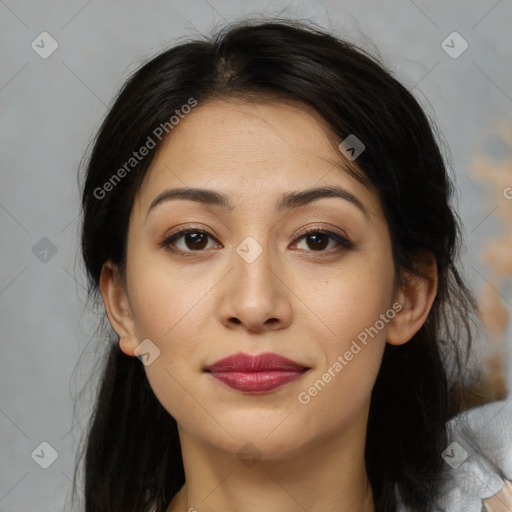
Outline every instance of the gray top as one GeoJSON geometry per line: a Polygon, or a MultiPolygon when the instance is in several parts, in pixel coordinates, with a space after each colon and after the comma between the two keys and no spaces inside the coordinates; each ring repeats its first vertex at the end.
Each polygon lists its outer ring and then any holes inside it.
{"type": "MultiPolygon", "coordinates": [[[[485,501],[504,489],[505,483],[504,478],[512,481],[512,398],[498,402],[494,402],[469,410],[454,418],[448,423],[450,442],[442,455],[447,465],[447,483],[442,487],[441,497],[435,510],[441,512],[482,512],[485,501]]],[[[404,507],[400,506],[398,512],[408,512],[404,507]]],[[[512,510],[512,499],[507,510],[512,510]]]]}

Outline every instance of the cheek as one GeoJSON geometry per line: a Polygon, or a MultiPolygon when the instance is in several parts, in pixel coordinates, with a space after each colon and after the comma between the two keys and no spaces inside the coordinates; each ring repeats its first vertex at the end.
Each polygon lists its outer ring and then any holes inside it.
{"type": "MultiPolygon", "coordinates": [[[[151,364],[144,367],[149,381],[156,396],[168,411],[180,417],[179,411],[184,409],[184,401],[185,389],[190,388],[190,374],[200,370],[200,362],[197,358],[197,349],[202,333],[208,332],[206,324],[201,329],[200,324],[209,321],[211,315],[206,310],[209,306],[209,291],[215,283],[214,276],[205,275],[193,275],[178,270],[163,258],[153,258],[152,264],[142,264],[151,260],[151,255],[134,252],[131,256],[132,267],[128,269],[130,298],[134,317],[136,335],[139,342],[148,338],[158,349],[158,356],[151,364]],[[197,369],[194,365],[197,360],[197,369]]],[[[186,405],[189,410],[194,410],[194,401],[186,405]]]]}
{"type": "Polygon", "coordinates": [[[323,329],[325,336],[320,336],[309,326],[311,339],[316,339],[323,357],[308,380],[306,385],[314,385],[316,389],[311,389],[311,396],[322,395],[320,402],[326,402],[350,394],[352,404],[361,403],[370,393],[379,369],[386,342],[387,327],[395,312],[390,306],[386,290],[371,287],[366,288],[361,285],[354,287],[344,287],[345,294],[335,297],[331,306],[325,302],[323,312],[329,311],[330,315],[326,321],[329,329],[323,329]],[[329,388],[329,392],[325,393],[323,388],[329,388]]]}
{"type": "MultiPolygon", "coordinates": [[[[348,425],[358,417],[361,418],[362,411],[368,406],[373,388],[379,371],[386,342],[386,331],[388,323],[394,316],[394,310],[390,307],[388,289],[381,286],[364,286],[364,281],[358,286],[344,286],[345,295],[336,295],[331,317],[327,321],[331,330],[327,336],[319,337],[316,333],[316,339],[321,348],[322,357],[321,362],[310,375],[295,398],[303,410],[304,428],[319,429],[334,433],[344,425],[348,425]]],[[[376,285],[371,280],[368,284],[376,285]]]]}
{"type": "Polygon", "coordinates": [[[207,294],[214,282],[213,277],[210,285],[208,275],[198,277],[188,272],[183,272],[179,266],[174,266],[163,257],[156,258],[142,254],[131,257],[133,265],[130,276],[129,288],[138,336],[146,337],[167,345],[179,333],[192,337],[194,333],[190,319],[202,314],[206,316],[204,309],[207,299],[207,294]],[[151,264],[142,264],[143,261],[151,261],[151,264]],[[182,331],[189,329],[186,333],[182,331]]]}
{"type": "Polygon", "coordinates": [[[316,290],[317,306],[329,328],[328,337],[334,342],[329,344],[339,350],[359,336],[364,342],[365,334],[369,328],[374,333],[375,323],[381,336],[373,336],[377,339],[384,338],[388,322],[394,315],[391,311],[394,279],[394,269],[391,257],[383,250],[358,259],[356,264],[340,271],[335,274],[327,285],[323,295],[316,290]],[[383,324],[382,315],[385,315],[383,324]]]}
{"type": "Polygon", "coordinates": [[[146,269],[135,276],[132,282],[133,307],[136,333],[139,341],[149,339],[157,347],[158,355],[151,364],[144,366],[148,381],[157,399],[168,412],[180,423],[188,424],[189,417],[200,414],[200,411],[193,412],[197,405],[190,397],[190,386],[189,377],[196,343],[190,320],[197,311],[197,291],[184,285],[183,278],[168,272],[162,272],[154,265],[150,269],[146,269]]]}
{"type": "MultiPolygon", "coordinates": [[[[324,356],[321,363],[306,381],[298,400],[302,405],[311,404],[311,409],[316,408],[324,411],[326,421],[331,422],[333,426],[357,413],[368,401],[378,373],[386,343],[386,335],[388,324],[396,314],[392,306],[392,296],[394,279],[392,258],[378,254],[389,254],[384,250],[375,252],[375,256],[359,260],[360,264],[355,265],[337,276],[332,276],[324,294],[314,293],[317,299],[316,306],[321,313],[325,326],[322,330],[323,336],[319,337],[316,330],[316,338],[321,345],[324,356]]],[[[311,336],[315,335],[315,330],[309,326],[311,336]]]]}

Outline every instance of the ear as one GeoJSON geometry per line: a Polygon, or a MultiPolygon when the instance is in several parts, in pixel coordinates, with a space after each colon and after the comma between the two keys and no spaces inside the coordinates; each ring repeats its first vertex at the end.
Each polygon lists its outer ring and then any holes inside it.
{"type": "Polygon", "coordinates": [[[134,351],[139,344],[136,337],[134,320],[125,285],[122,281],[120,274],[116,265],[109,261],[103,265],[100,277],[100,289],[108,318],[112,327],[119,336],[119,347],[126,355],[135,356],[134,351]]]}
{"type": "Polygon", "coordinates": [[[389,323],[386,338],[387,342],[392,345],[402,345],[409,341],[420,329],[426,320],[429,313],[437,292],[438,277],[436,260],[432,254],[428,253],[423,255],[418,268],[424,276],[422,277],[418,276],[409,272],[403,272],[403,283],[395,298],[402,308],[389,323]]]}

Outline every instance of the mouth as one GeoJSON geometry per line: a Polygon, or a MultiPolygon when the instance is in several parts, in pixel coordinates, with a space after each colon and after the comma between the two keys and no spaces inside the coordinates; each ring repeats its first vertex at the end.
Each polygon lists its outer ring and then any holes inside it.
{"type": "Polygon", "coordinates": [[[311,368],[277,354],[265,353],[254,356],[238,353],[224,358],[205,368],[205,372],[210,373],[212,377],[231,388],[245,393],[258,394],[268,392],[283,386],[297,379],[311,368]]]}

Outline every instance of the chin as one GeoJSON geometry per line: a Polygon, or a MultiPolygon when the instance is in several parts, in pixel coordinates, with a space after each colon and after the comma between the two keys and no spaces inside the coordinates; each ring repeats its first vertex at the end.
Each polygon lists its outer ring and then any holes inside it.
{"type": "Polygon", "coordinates": [[[215,444],[216,448],[235,455],[243,462],[247,458],[268,461],[273,461],[284,460],[295,455],[299,455],[304,452],[305,441],[298,432],[294,433],[284,432],[280,434],[275,434],[268,435],[269,430],[262,433],[261,431],[232,433],[234,438],[224,439],[217,444],[215,444]]]}

